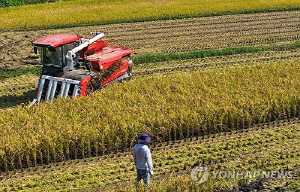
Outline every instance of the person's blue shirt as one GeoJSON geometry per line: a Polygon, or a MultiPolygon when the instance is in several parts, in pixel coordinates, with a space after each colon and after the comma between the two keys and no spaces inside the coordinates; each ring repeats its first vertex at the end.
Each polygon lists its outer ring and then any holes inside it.
{"type": "Polygon", "coordinates": [[[134,162],[136,166],[137,169],[146,170],[152,172],[153,170],[152,160],[150,150],[147,145],[141,144],[136,144],[133,149],[133,154],[134,162]]]}

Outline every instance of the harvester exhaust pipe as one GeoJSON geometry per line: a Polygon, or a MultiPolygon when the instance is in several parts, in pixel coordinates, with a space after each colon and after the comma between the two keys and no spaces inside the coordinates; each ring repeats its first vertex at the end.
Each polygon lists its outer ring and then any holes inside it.
{"type": "Polygon", "coordinates": [[[83,49],[104,36],[104,33],[101,33],[99,34],[87,41],[77,47],[76,47],[68,52],[66,57],[67,59],[67,70],[70,71],[74,70],[74,64],[73,60],[76,56],[76,53],[81,50],[83,49]]]}

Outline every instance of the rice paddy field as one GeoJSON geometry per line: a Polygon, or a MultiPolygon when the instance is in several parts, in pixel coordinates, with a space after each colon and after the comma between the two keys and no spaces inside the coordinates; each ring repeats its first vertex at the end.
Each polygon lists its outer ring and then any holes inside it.
{"type": "Polygon", "coordinates": [[[126,4],[122,1],[103,1],[98,5],[96,0],[74,0],[46,4],[1,8],[0,63],[0,191],[145,191],[142,187],[136,188],[134,182],[136,174],[131,153],[137,135],[142,132],[148,132],[152,137],[151,149],[153,158],[155,175],[151,180],[151,186],[148,191],[300,191],[300,134],[300,32],[299,28],[300,20],[299,1],[211,1],[207,3],[202,0],[190,2],[180,0],[168,1],[129,0],[126,4]],[[118,45],[131,48],[134,54],[133,78],[129,81],[111,85],[84,98],[68,99],[58,99],[51,103],[46,102],[29,108],[27,106],[34,97],[41,67],[38,56],[33,53],[32,41],[52,34],[76,34],[89,38],[89,32],[102,31],[111,45],[118,45]],[[248,177],[237,179],[212,177],[215,171],[288,171],[292,173],[290,178],[271,178],[248,177]],[[196,165],[206,165],[211,173],[207,181],[199,186],[191,177],[191,170],[196,165]],[[74,6],[81,6],[82,10],[75,10],[74,6]]]}
{"type": "Polygon", "coordinates": [[[241,0],[240,1],[232,0],[221,1],[213,0],[208,1],[206,0],[193,0],[195,1],[179,0],[162,1],[160,0],[131,0],[127,1],[113,0],[73,0],[69,1],[48,4],[30,5],[4,8],[0,10],[0,17],[2,18],[0,30],[15,29],[46,28],[44,27],[60,27],[73,25],[74,26],[95,23],[93,24],[101,23],[128,22],[148,20],[153,20],[183,17],[188,16],[211,15],[223,13],[239,12],[264,10],[285,9],[292,9],[299,8],[299,2],[287,0],[279,0],[275,1],[267,0],[257,0],[253,1],[241,0]]]}
{"type": "MultiPolygon", "coordinates": [[[[194,181],[190,178],[191,166],[197,163],[209,165],[211,173],[215,170],[265,170],[265,171],[272,170],[286,169],[298,171],[299,169],[299,132],[300,126],[292,124],[300,121],[282,122],[273,126],[255,127],[247,132],[236,134],[221,134],[217,135],[213,138],[199,138],[195,137],[187,140],[180,140],[173,142],[166,142],[150,146],[153,156],[155,175],[152,179],[154,183],[150,186],[152,191],[216,191],[220,190],[227,191],[234,188],[238,189],[239,185],[246,185],[248,181],[242,180],[243,181],[220,179],[214,179],[211,175],[210,182],[199,186],[195,185],[194,181]]],[[[83,160],[72,160],[21,170],[17,170],[1,173],[0,180],[1,178],[0,190],[5,191],[23,190],[26,191],[50,191],[61,190],[66,191],[83,189],[90,191],[135,191],[134,181],[135,175],[135,169],[132,159],[131,152],[121,152],[94,158],[87,158],[83,160]]],[[[272,191],[277,188],[286,191],[297,191],[299,188],[299,175],[294,175],[293,179],[287,180],[283,179],[273,180],[267,180],[262,183],[265,189],[272,191]]],[[[248,183],[255,182],[255,178],[252,178],[248,183]]]]}

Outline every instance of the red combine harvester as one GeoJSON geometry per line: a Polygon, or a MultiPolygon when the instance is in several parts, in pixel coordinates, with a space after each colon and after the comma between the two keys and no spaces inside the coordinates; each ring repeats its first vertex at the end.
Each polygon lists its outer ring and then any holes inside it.
{"type": "Polygon", "coordinates": [[[56,97],[76,97],[84,96],[91,90],[100,88],[111,83],[128,79],[132,76],[132,50],[125,48],[107,46],[109,42],[100,40],[104,35],[103,33],[93,33],[94,37],[88,40],[75,35],[59,34],[39,39],[33,42],[35,54],[39,53],[43,67],[42,68],[42,72],[37,89],[36,97],[31,104],[38,103],[43,101],[52,100],[56,97]]]}

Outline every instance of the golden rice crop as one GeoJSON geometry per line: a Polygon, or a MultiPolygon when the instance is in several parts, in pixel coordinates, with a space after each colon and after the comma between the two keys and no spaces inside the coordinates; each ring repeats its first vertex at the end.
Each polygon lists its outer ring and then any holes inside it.
{"type": "MultiPolygon", "coordinates": [[[[245,132],[242,134],[232,134],[209,138],[204,138],[199,137],[192,140],[181,140],[173,142],[168,142],[149,146],[152,152],[155,174],[151,181],[151,191],[182,191],[180,188],[176,190],[172,186],[178,186],[178,181],[169,185],[165,182],[164,177],[172,177],[172,175],[183,174],[190,178],[191,169],[193,165],[202,163],[208,166],[210,171],[227,170],[244,171],[248,170],[265,171],[270,170],[274,171],[286,169],[288,167],[292,169],[299,164],[300,126],[290,126],[274,127],[272,125],[266,129],[253,130],[245,132]]],[[[11,191],[15,190],[36,191],[87,190],[85,189],[97,188],[98,191],[113,191],[113,187],[117,191],[130,191],[135,188],[133,182],[136,178],[135,167],[132,158],[131,151],[116,153],[86,160],[75,160],[62,163],[54,163],[47,166],[40,166],[34,169],[27,169],[24,171],[14,171],[1,175],[0,191],[11,191]]],[[[213,179],[213,186],[200,186],[205,188],[201,191],[214,191],[219,189],[223,186],[225,181],[227,187],[231,186],[230,180],[218,178],[218,181],[213,179]]],[[[197,187],[185,182],[184,186],[197,187]]]]}
{"type": "Polygon", "coordinates": [[[130,20],[157,17],[163,17],[211,13],[216,13],[238,11],[255,10],[281,8],[299,7],[299,2],[295,1],[283,0],[272,1],[270,0],[254,1],[240,0],[242,1],[228,0],[224,1],[212,0],[196,0],[192,1],[184,0],[173,0],[169,1],[153,0],[131,0],[127,1],[109,0],[74,0],[72,1],[51,3],[47,4],[29,5],[15,7],[1,8],[0,13],[1,21],[0,30],[7,29],[23,29],[54,26],[66,26],[84,23],[109,22],[124,20],[130,20]]]}
{"type": "Polygon", "coordinates": [[[31,108],[21,107],[0,111],[0,122],[1,126],[0,139],[0,161],[2,169],[16,168],[22,166],[30,166],[51,161],[62,160],[70,158],[81,158],[108,152],[112,150],[124,149],[132,145],[137,134],[141,132],[147,132],[153,136],[155,141],[163,141],[232,130],[237,130],[249,127],[254,123],[270,121],[278,118],[298,116],[300,109],[300,81],[300,60],[292,62],[279,64],[260,65],[249,67],[226,68],[222,69],[188,74],[177,74],[139,79],[110,86],[88,97],[75,99],[57,100],[52,104],[46,103],[31,108]]]}
{"type": "MultiPolygon", "coordinates": [[[[139,64],[134,66],[133,70],[134,78],[139,78],[151,75],[160,74],[165,74],[172,73],[180,71],[190,72],[190,71],[211,69],[220,67],[224,67],[242,65],[252,65],[256,63],[263,64],[273,62],[277,60],[285,61],[291,59],[300,58],[300,50],[298,47],[297,49],[287,50],[265,51],[263,52],[238,54],[221,56],[214,56],[201,58],[180,60],[174,60],[158,62],[145,63],[139,64]]],[[[15,77],[8,78],[1,81],[0,88],[0,108],[4,108],[13,107],[19,105],[22,103],[28,104],[31,100],[32,101],[35,95],[35,90],[38,82],[39,76],[32,74],[28,74],[15,77]]]]}

